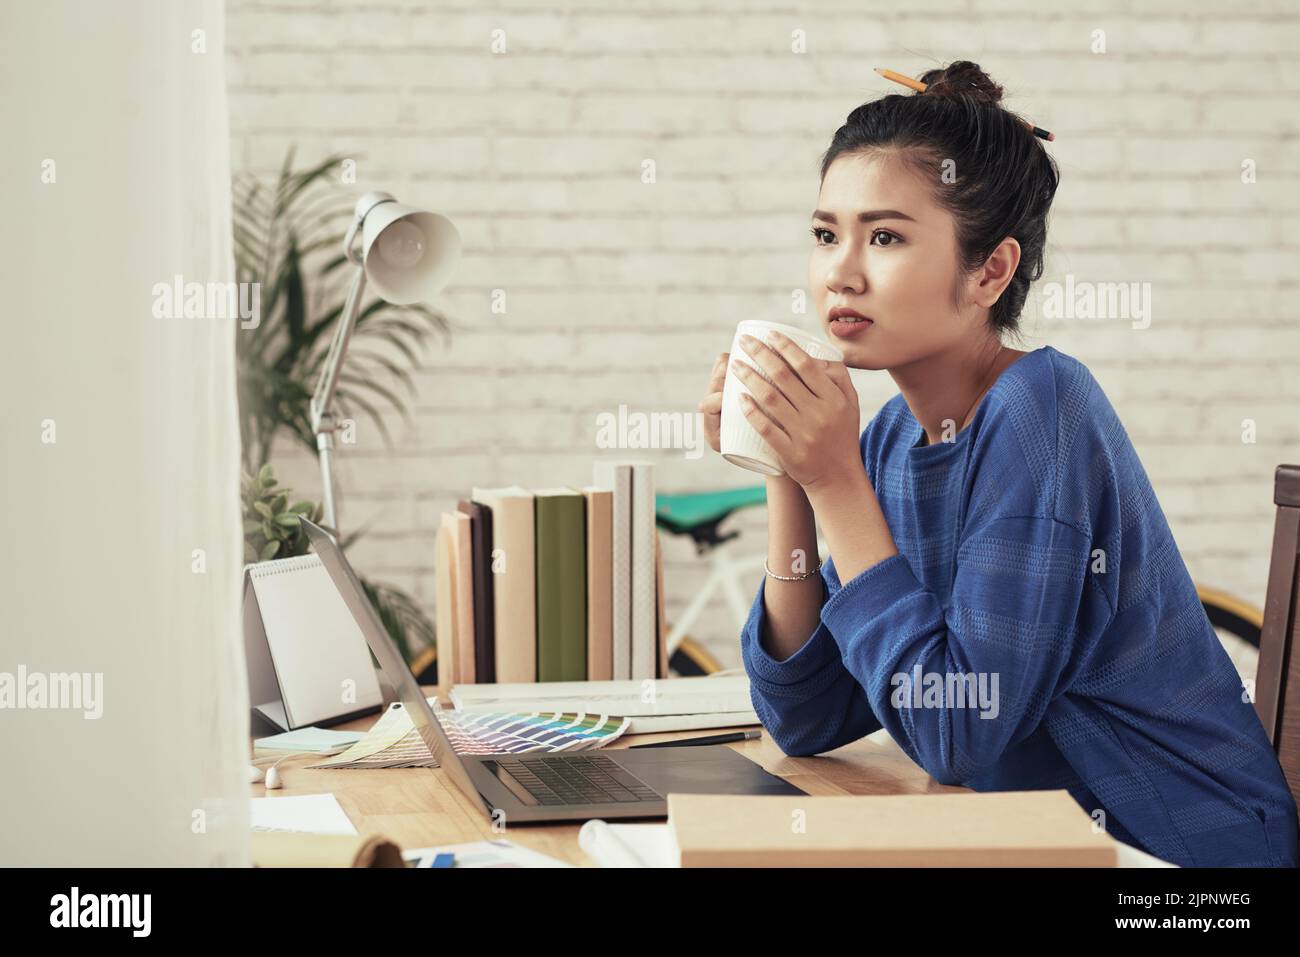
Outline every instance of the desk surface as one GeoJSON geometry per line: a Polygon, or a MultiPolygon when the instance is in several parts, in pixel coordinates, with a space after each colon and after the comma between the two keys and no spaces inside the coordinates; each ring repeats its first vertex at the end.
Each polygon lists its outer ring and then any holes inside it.
{"type": "MultiPolygon", "coordinates": [[[[501,838],[579,866],[593,866],[591,859],[579,848],[577,835],[582,822],[518,825],[494,833],[487,817],[474,808],[441,768],[358,770],[307,769],[320,756],[304,755],[286,760],[279,766],[284,787],[271,796],[333,792],[361,835],[380,834],[396,842],[403,850],[501,838]]],[[[920,768],[888,737],[880,732],[817,758],[788,757],[779,750],[763,730],[761,739],[725,745],[810,794],[887,794],[965,792],[970,789],[941,785],[920,768]]],[[[606,747],[615,748],[661,740],[699,736],[743,728],[623,736],[606,747]]],[[[365,730],[379,718],[374,715],[336,726],[341,730],[365,730]]],[[[450,706],[444,687],[425,687],[426,694],[450,706]]],[[[258,797],[266,795],[262,784],[253,784],[249,793],[258,797]]],[[[257,752],[259,759],[273,752],[257,752]]]]}

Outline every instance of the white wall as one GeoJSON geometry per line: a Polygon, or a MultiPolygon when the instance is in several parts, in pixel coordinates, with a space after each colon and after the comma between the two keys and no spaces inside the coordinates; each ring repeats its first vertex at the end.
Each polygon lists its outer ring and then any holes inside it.
{"type": "MultiPolygon", "coordinates": [[[[883,65],[910,74],[956,59],[973,59],[1007,88],[1008,104],[1053,132],[1063,179],[1052,219],[1047,280],[1151,282],[1154,315],[1145,331],[1118,322],[1043,321],[1033,300],[1024,320],[1031,348],[1048,342],[1088,363],[1125,421],[1194,577],[1262,604],[1271,531],[1273,467],[1300,458],[1300,377],[1288,372],[1300,358],[1296,275],[1300,214],[1295,187],[1300,6],[1266,1],[1227,9],[1208,0],[1050,5],[1023,0],[930,0],[920,3],[647,0],[609,5],[513,0],[489,5],[411,0],[265,3],[230,0],[229,43],[235,168],[271,172],[292,142],[307,161],[337,150],[359,157],[358,189],[383,188],[452,216],[463,232],[468,255],[444,302],[456,318],[454,339],[430,353],[412,427],[394,456],[367,435],[340,458],[349,524],[374,523],[352,554],[367,573],[402,584],[432,602],[433,534],[440,514],[473,484],[576,485],[589,480],[598,411],[691,411],[703,392],[707,370],[741,316],[789,319],[789,291],[806,283],[807,219],[817,192],[817,159],[850,109],[895,88],[871,71],[883,65]],[[509,314],[489,313],[489,292],[507,290],[509,314]],[[490,53],[491,31],[505,30],[508,53],[490,53]],[[807,54],[791,53],[791,31],[806,30],[807,54]],[[1241,162],[1256,160],[1258,182],[1241,183],[1241,162]],[[1258,443],[1240,440],[1245,417],[1257,421],[1258,443]],[[657,162],[657,183],[639,181],[646,157],[657,162]],[[1106,53],[1089,52],[1097,28],[1106,31],[1106,53]]],[[[692,463],[679,452],[654,452],[662,492],[734,486],[758,480],[710,456],[692,463]]],[[[668,540],[668,617],[687,599],[696,566],[688,545],[668,540]]],[[[856,373],[865,420],[895,391],[887,374],[856,373]]],[[[735,628],[716,612],[704,636],[725,664],[738,665],[735,628]]],[[[315,496],[315,467],[294,453],[289,475],[315,496]]],[[[760,550],[766,524],[753,512],[736,527],[760,550]]]]}

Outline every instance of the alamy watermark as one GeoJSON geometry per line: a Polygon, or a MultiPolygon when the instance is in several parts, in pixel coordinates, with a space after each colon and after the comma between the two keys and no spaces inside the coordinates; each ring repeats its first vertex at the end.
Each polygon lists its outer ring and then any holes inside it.
{"type": "Polygon", "coordinates": [[[242,329],[256,328],[260,323],[260,282],[186,282],[181,274],[176,274],[171,283],[163,282],[155,283],[151,290],[153,298],[152,313],[155,318],[238,319],[242,329]]]}
{"type": "Polygon", "coordinates": [[[629,412],[626,404],[620,404],[617,413],[603,412],[596,416],[597,433],[596,440],[597,447],[603,449],[686,449],[686,459],[698,459],[704,454],[705,442],[703,412],[629,412]]]}
{"type": "Polygon", "coordinates": [[[999,673],[922,672],[919,663],[910,672],[898,672],[891,676],[890,683],[893,689],[890,700],[893,708],[979,708],[981,719],[995,719],[1000,712],[999,697],[999,673]]]}
{"type": "Polygon", "coordinates": [[[49,921],[52,928],[128,928],[134,937],[148,937],[151,932],[151,894],[145,893],[98,894],[83,893],[74,885],[68,894],[55,894],[50,901],[51,911],[49,921]]]}
{"type": "Polygon", "coordinates": [[[1072,274],[1067,274],[1064,283],[1050,282],[1042,283],[1042,316],[1047,319],[1130,320],[1134,329],[1147,329],[1151,322],[1151,282],[1106,282],[1076,281],[1072,274]]]}
{"type": "Polygon", "coordinates": [[[81,710],[86,720],[97,720],[103,715],[103,673],[56,673],[28,672],[26,665],[19,665],[16,672],[0,672],[0,710],[81,710]]]}

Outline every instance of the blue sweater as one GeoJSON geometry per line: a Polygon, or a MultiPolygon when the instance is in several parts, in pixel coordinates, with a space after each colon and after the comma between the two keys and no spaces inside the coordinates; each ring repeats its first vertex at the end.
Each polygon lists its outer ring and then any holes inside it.
{"type": "Polygon", "coordinates": [[[818,628],[795,654],[778,662],[759,643],[765,628],[764,579],[740,637],[754,707],[772,738],[787,755],[813,755],[841,747],[883,727],[907,754],[939,782],[990,791],[1064,788],[1116,838],[1179,866],[1296,866],[1298,812],[1266,733],[1202,607],[1147,476],[1116,413],[1085,365],[1047,345],[1022,357],[1000,375],[967,427],[952,442],[918,446],[925,433],[900,394],[884,406],[860,437],[863,460],[899,552],[842,585],[830,558],[822,567],[824,593],[818,628]]]}

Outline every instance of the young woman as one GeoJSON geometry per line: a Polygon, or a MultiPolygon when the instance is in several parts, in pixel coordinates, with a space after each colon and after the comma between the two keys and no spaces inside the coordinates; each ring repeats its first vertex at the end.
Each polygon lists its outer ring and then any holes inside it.
{"type": "Polygon", "coordinates": [[[755,708],[775,742],[789,755],[811,755],[839,747],[882,728],[934,779],[983,791],[1065,788],[1114,837],[1178,865],[1295,866],[1297,858],[1297,809],[1258,717],[1205,614],[1141,463],[1111,405],[1086,366],[1049,346],[1025,353],[1002,344],[1014,332],[1031,282],[1041,276],[1047,215],[1059,181],[1056,166],[1034,134],[1000,105],[1001,91],[975,64],[962,61],[924,75],[925,93],[887,96],[854,109],[824,155],[809,278],[818,314],[845,363],[812,360],[788,340],[745,347],[773,384],[724,353],[715,366],[701,410],[715,451],[727,363],[757,396],[744,413],[775,450],[787,474],[766,480],[769,516],[768,570],[740,639],[755,708]],[[900,389],[859,436],[859,403],[846,367],[888,371],[900,389]],[[819,564],[814,519],[820,524],[834,559],[819,564]]]}

